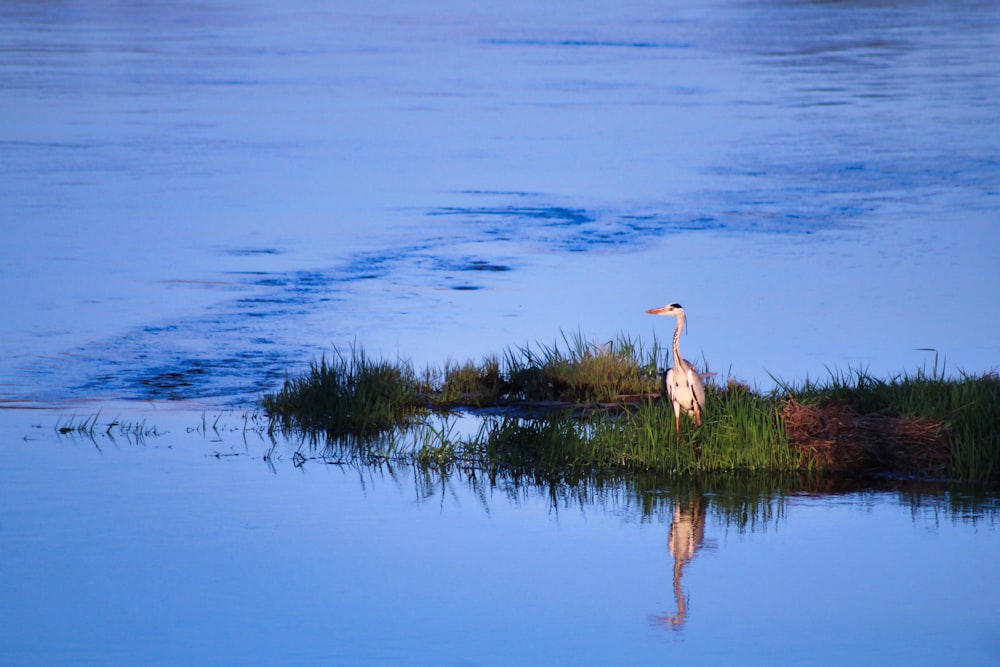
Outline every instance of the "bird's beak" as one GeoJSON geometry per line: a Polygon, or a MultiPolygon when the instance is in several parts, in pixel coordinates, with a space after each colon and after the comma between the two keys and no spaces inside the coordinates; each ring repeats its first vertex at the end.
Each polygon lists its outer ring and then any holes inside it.
{"type": "Polygon", "coordinates": [[[661,307],[657,308],[649,309],[645,311],[647,314],[662,315],[667,314],[667,307],[661,307]]]}

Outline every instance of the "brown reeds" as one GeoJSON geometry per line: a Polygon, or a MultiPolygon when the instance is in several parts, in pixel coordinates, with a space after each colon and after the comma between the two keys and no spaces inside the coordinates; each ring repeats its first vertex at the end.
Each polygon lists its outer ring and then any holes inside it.
{"type": "Polygon", "coordinates": [[[816,404],[804,404],[794,400],[787,400],[780,413],[790,446],[798,452],[803,466],[834,472],[866,475],[878,472],[927,476],[945,475],[952,459],[946,430],[942,422],[920,418],[906,419],[882,412],[862,414],[844,402],[827,401],[816,404]]]}

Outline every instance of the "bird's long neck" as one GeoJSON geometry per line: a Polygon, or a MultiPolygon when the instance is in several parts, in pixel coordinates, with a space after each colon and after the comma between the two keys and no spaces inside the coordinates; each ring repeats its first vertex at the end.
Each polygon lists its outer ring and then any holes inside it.
{"type": "Polygon", "coordinates": [[[673,345],[672,349],[674,358],[674,367],[680,367],[682,363],[682,359],[681,355],[679,342],[682,330],[685,323],[685,317],[682,313],[677,316],[677,324],[673,338],[673,345]]]}

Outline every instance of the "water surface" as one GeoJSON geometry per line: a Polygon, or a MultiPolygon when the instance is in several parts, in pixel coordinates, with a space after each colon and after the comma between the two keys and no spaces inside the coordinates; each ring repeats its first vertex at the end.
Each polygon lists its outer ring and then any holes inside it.
{"type": "Polygon", "coordinates": [[[724,478],[693,485],[631,477],[552,487],[395,467],[338,464],[244,426],[260,395],[335,346],[358,344],[375,353],[439,365],[577,331],[591,339],[669,337],[669,325],[643,311],[676,300],[690,314],[684,354],[752,384],[805,380],[859,365],[882,377],[946,359],[949,371],[990,372],[1000,358],[996,248],[1000,243],[1000,9],[992,2],[558,2],[490,6],[467,2],[124,3],[104,0],[87,3],[4,3],[0,8],[0,351],[0,422],[0,662],[7,664],[801,664],[995,664],[999,661],[996,491],[895,482],[824,488],[724,478]],[[97,415],[100,425],[93,438],[56,429],[97,415]],[[220,405],[237,408],[213,430],[220,405]]]}
{"type": "Polygon", "coordinates": [[[479,7],[456,1],[404,6],[393,4],[166,4],[12,5],[1,10],[0,213],[8,237],[0,250],[0,282],[11,316],[0,324],[2,393],[7,400],[192,399],[245,404],[318,355],[356,341],[374,351],[436,364],[500,351],[507,345],[552,340],[568,329],[603,341],[622,331],[645,338],[670,336],[644,309],[679,300],[691,315],[685,351],[752,383],[805,379],[854,365],[884,376],[931,363],[934,349],[955,369],[984,373],[996,367],[998,277],[993,265],[1000,179],[999,14],[993,3],[634,3],[548,3],[543,7],[479,7]]]}
{"type": "Polygon", "coordinates": [[[4,448],[4,484],[0,493],[0,653],[9,665],[97,664],[661,664],[665,662],[838,665],[863,659],[885,665],[941,664],[990,665],[1000,659],[1000,637],[996,625],[1000,584],[995,562],[1000,543],[998,496],[980,490],[923,483],[791,486],[755,478],[724,477],[684,483],[642,478],[598,478],[552,486],[452,470],[444,475],[401,465],[332,465],[306,444],[246,432],[242,415],[207,416],[207,429],[183,415],[145,414],[161,433],[131,440],[121,433],[59,436],[41,413],[6,422],[4,448]]]}

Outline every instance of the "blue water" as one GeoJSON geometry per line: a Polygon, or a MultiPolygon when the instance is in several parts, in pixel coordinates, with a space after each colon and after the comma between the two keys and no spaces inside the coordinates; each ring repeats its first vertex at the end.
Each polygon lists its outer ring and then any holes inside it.
{"type": "Polygon", "coordinates": [[[831,485],[808,491],[723,479],[696,485],[645,480],[594,480],[553,487],[453,470],[445,476],[400,465],[362,466],[315,457],[318,451],[295,441],[271,441],[246,427],[241,414],[209,415],[205,423],[163,410],[150,418],[160,433],[135,439],[101,427],[94,436],[58,436],[42,413],[5,417],[0,511],[0,655],[5,665],[174,665],[178,664],[447,665],[723,663],[837,665],[848,663],[993,665],[1000,659],[1000,578],[995,563],[1000,544],[998,497],[931,484],[831,485]]]}
{"type": "Polygon", "coordinates": [[[557,2],[483,5],[466,1],[321,3],[6,3],[0,6],[0,407],[0,662],[7,664],[643,664],[668,662],[834,664],[995,664],[999,661],[996,492],[939,487],[774,488],[747,522],[731,514],[715,481],[690,498],[665,481],[637,492],[627,479],[594,489],[517,487],[504,480],[428,479],[410,469],[354,467],[294,458],[301,445],[241,429],[260,396],[335,346],[361,345],[371,352],[437,365],[577,332],[598,342],[622,333],[647,340],[670,335],[645,309],[680,301],[690,317],[683,352],[718,373],[762,386],[861,367],[881,377],[947,362],[947,372],[987,373],[998,368],[1000,198],[1000,7],[990,2],[557,2]],[[158,430],[140,443],[101,435],[120,415],[158,430]],[[100,413],[96,438],[59,436],[56,426],[100,413]],[[226,408],[229,431],[198,428],[226,408]]]}

